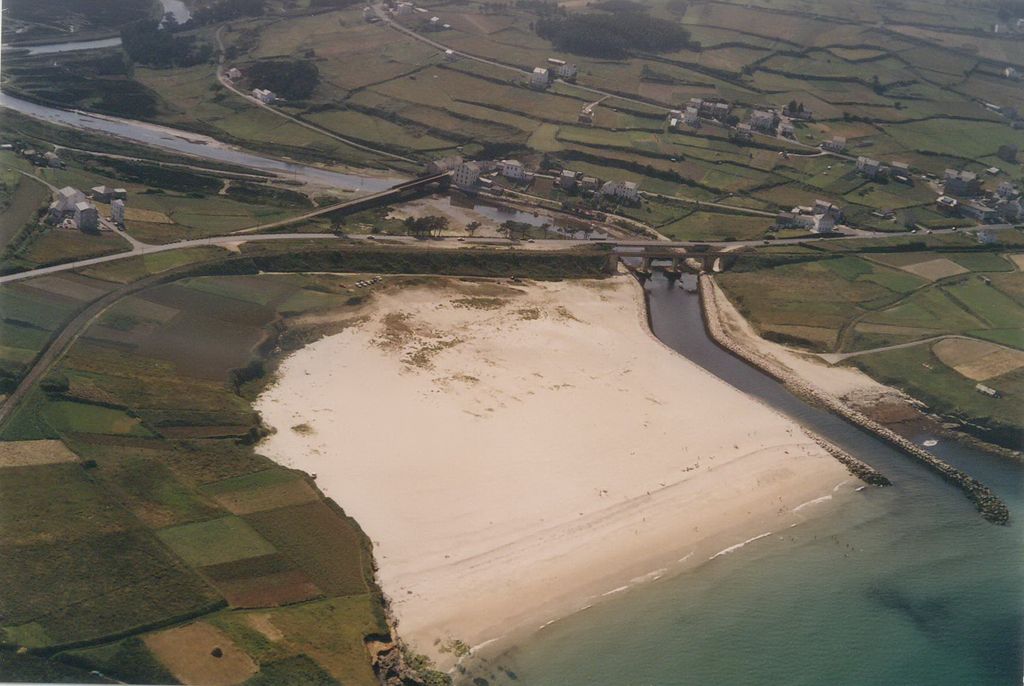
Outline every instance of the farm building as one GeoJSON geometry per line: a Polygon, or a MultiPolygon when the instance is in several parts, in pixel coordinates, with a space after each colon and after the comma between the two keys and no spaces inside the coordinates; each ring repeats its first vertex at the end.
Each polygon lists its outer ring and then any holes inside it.
{"type": "Polygon", "coordinates": [[[51,151],[49,151],[43,154],[43,158],[47,166],[57,168],[63,167],[63,163],[57,154],[51,151]]]}
{"type": "Polygon", "coordinates": [[[108,203],[115,197],[115,189],[105,185],[100,185],[90,189],[90,195],[93,201],[97,202],[108,203]]]}
{"type": "Polygon", "coordinates": [[[454,50],[450,49],[445,49],[444,56],[446,61],[453,61],[457,60],[457,55],[454,50]]]}
{"type": "Polygon", "coordinates": [[[684,112],[683,116],[683,120],[686,125],[696,128],[700,126],[700,115],[698,110],[693,107],[687,107],[684,112]]]}
{"type": "Polygon", "coordinates": [[[235,81],[241,78],[243,74],[237,67],[233,67],[228,69],[226,73],[227,77],[233,81],[235,81]]]}

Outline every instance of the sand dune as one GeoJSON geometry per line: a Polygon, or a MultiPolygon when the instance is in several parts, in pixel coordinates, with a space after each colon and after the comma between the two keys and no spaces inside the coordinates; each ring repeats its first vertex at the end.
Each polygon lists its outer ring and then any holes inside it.
{"type": "Polygon", "coordinates": [[[261,448],[275,460],[318,474],[318,485],[358,521],[373,540],[381,584],[393,602],[402,637],[444,665],[452,655],[438,653],[435,641],[456,638],[472,646],[537,627],[631,583],[708,561],[717,552],[813,515],[826,504],[796,509],[849,479],[848,491],[859,484],[793,423],[664,347],[647,330],[640,291],[634,282],[622,276],[601,282],[528,283],[513,287],[438,280],[445,287],[395,289],[380,295],[365,322],[299,350],[282,365],[279,381],[261,397],[257,408],[277,431],[261,448]]]}

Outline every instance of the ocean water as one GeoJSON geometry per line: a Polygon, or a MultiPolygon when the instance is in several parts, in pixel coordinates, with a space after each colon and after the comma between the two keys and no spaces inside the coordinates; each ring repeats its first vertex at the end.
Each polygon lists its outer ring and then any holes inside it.
{"type": "Polygon", "coordinates": [[[889,476],[895,484],[808,506],[827,508],[827,514],[790,529],[772,533],[690,571],[632,587],[574,615],[555,622],[523,642],[473,668],[465,681],[482,678],[490,684],[526,684],[539,686],[718,685],[775,684],[791,686],[882,685],[1021,685],[1024,660],[1024,504],[1021,465],[924,433],[914,440],[936,439],[935,452],[985,482],[1008,503],[1014,521],[1007,528],[985,522],[961,492],[915,462],[841,420],[794,398],[775,382],[714,346],[703,333],[697,298],[657,278],[647,285],[653,330],[663,341],[723,378],[792,415],[889,476]]]}

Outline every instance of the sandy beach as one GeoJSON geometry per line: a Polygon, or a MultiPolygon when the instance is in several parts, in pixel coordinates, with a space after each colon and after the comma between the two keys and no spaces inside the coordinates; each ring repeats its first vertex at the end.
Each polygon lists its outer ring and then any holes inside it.
{"type": "Polygon", "coordinates": [[[441,649],[455,638],[471,646],[516,637],[637,583],[740,552],[741,546],[827,510],[830,497],[862,485],[795,424],[663,346],[647,329],[641,290],[629,277],[619,276],[605,281],[504,284],[437,279],[439,286],[394,288],[377,295],[363,322],[306,347],[283,362],[277,382],[262,395],[256,407],[276,432],[261,445],[261,452],[282,463],[316,474],[319,487],[358,521],[374,543],[380,583],[391,600],[402,638],[446,668],[455,658],[441,649]]]}

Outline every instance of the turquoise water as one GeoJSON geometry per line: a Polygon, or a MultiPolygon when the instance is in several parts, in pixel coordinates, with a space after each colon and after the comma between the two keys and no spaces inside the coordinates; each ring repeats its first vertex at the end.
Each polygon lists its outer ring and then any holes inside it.
{"type": "Polygon", "coordinates": [[[774,382],[715,347],[703,333],[696,298],[657,280],[648,285],[653,329],[662,340],[725,379],[799,419],[892,478],[893,488],[870,488],[834,504],[827,516],[756,541],[691,571],[637,587],[550,626],[504,654],[487,660],[471,674],[492,684],[574,685],[781,684],[791,686],[895,684],[1003,686],[1022,683],[1024,584],[1021,526],[1023,507],[1020,466],[944,440],[933,450],[988,484],[1007,501],[1015,520],[1008,528],[984,522],[961,492],[884,444],[827,413],[801,403],[774,382]]]}

